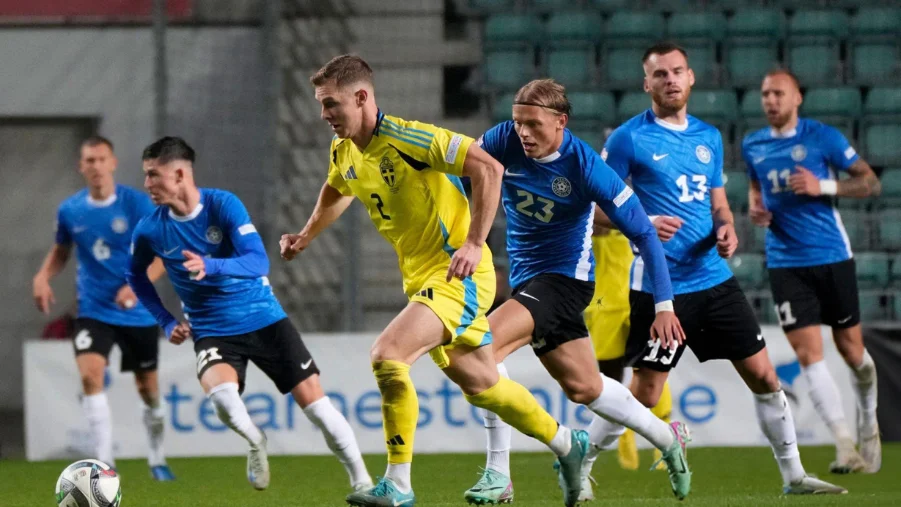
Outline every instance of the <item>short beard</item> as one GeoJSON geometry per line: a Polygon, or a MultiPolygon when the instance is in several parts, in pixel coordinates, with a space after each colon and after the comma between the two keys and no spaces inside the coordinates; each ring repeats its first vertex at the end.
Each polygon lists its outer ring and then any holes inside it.
{"type": "Polygon", "coordinates": [[[675,113],[684,108],[688,101],[690,94],[690,90],[684,91],[684,98],[676,101],[667,101],[665,93],[660,95],[652,94],[653,102],[657,105],[659,109],[668,113],[675,113]]]}

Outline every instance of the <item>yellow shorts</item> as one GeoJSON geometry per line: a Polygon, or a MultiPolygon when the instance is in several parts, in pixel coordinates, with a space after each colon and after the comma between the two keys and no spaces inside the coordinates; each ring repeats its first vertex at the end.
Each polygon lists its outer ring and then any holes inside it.
{"type": "Polygon", "coordinates": [[[596,359],[601,360],[609,360],[621,358],[625,355],[625,350],[630,328],[630,312],[629,308],[621,309],[602,309],[593,304],[586,309],[584,314],[586,323],[592,342],[596,359]]]}
{"type": "Polygon", "coordinates": [[[427,306],[439,317],[447,331],[448,342],[431,350],[430,355],[435,363],[442,369],[450,365],[450,360],[447,351],[459,346],[479,347],[491,343],[491,334],[486,313],[493,303],[496,290],[496,282],[495,273],[491,262],[482,262],[475,274],[463,280],[454,279],[450,282],[446,281],[447,266],[436,270],[420,287],[418,291],[409,298],[411,302],[418,302],[427,306]]]}

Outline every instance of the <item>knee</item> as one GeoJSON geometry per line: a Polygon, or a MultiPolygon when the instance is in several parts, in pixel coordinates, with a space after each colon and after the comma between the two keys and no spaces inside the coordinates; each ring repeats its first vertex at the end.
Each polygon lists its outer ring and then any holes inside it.
{"type": "MultiPolygon", "coordinates": [[[[587,405],[593,402],[600,396],[601,388],[600,382],[590,383],[577,380],[566,380],[560,382],[561,387],[569,400],[578,404],[587,405]]],[[[598,376],[598,380],[601,378],[598,376]]]]}
{"type": "Polygon", "coordinates": [[[656,406],[659,400],[665,383],[647,382],[640,382],[635,385],[633,385],[632,392],[635,398],[646,407],[650,408],[656,406]]]}
{"type": "Polygon", "coordinates": [[[84,393],[88,395],[96,394],[102,391],[104,386],[104,368],[83,368],[80,372],[81,381],[84,393]]]}
{"type": "Polygon", "coordinates": [[[771,365],[769,368],[754,371],[749,378],[748,386],[753,393],[758,394],[763,394],[776,392],[782,387],[775,370],[771,365]]]}
{"type": "Polygon", "coordinates": [[[807,345],[807,344],[802,343],[794,347],[797,356],[801,365],[806,366],[819,362],[824,358],[821,348],[807,345]]]}
{"type": "Polygon", "coordinates": [[[385,346],[387,345],[378,339],[372,346],[370,352],[370,361],[373,363],[393,359],[390,352],[389,347],[385,346]]]}

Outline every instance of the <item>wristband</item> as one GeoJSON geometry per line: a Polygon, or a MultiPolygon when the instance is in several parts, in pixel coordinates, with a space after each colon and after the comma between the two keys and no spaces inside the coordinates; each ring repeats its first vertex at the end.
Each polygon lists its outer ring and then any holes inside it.
{"type": "Polygon", "coordinates": [[[837,185],[837,181],[829,179],[829,180],[819,180],[820,192],[823,195],[836,195],[838,190],[837,185]]]}
{"type": "Polygon", "coordinates": [[[666,311],[670,312],[674,312],[673,300],[667,300],[655,304],[655,313],[665,312],[666,311]]]}

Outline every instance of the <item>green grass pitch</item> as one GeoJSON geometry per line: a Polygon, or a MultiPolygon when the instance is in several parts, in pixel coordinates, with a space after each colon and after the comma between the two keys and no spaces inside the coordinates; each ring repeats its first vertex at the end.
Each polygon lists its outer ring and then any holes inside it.
{"type": "MultiPolygon", "coordinates": [[[[901,504],[901,444],[885,445],[882,471],[875,475],[834,476],[827,473],[828,464],[834,456],[834,449],[825,447],[802,448],[802,456],[808,472],[846,487],[851,493],[842,496],[782,497],[779,476],[769,448],[712,448],[690,449],[688,458],[693,472],[692,494],[683,502],[678,502],[671,494],[665,472],[646,471],[652,460],[649,451],[641,451],[642,470],[625,472],[618,467],[614,453],[603,453],[595,468],[597,499],[587,506],[693,506],[702,507],[759,506],[889,506],[901,504]]],[[[121,460],[117,466],[122,476],[123,507],[203,506],[342,506],[349,489],[343,467],[332,457],[279,457],[271,457],[272,480],[269,489],[263,492],[254,491],[244,477],[245,458],[207,458],[171,459],[170,464],[179,480],[172,483],[156,483],[151,480],[145,462],[138,460],[121,460]]],[[[485,457],[472,454],[446,455],[420,455],[414,460],[413,481],[418,506],[464,506],[463,491],[475,482],[485,457]]],[[[58,475],[68,462],[29,463],[22,461],[0,461],[0,505],[7,507],[53,506],[53,489],[58,475]]],[[[512,460],[515,494],[514,507],[562,506],[562,498],[551,467],[552,457],[548,454],[514,454],[512,460]]],[[[366,457],[371,473],[383,474],[385,457],[373,455],[366,457]]]]}

